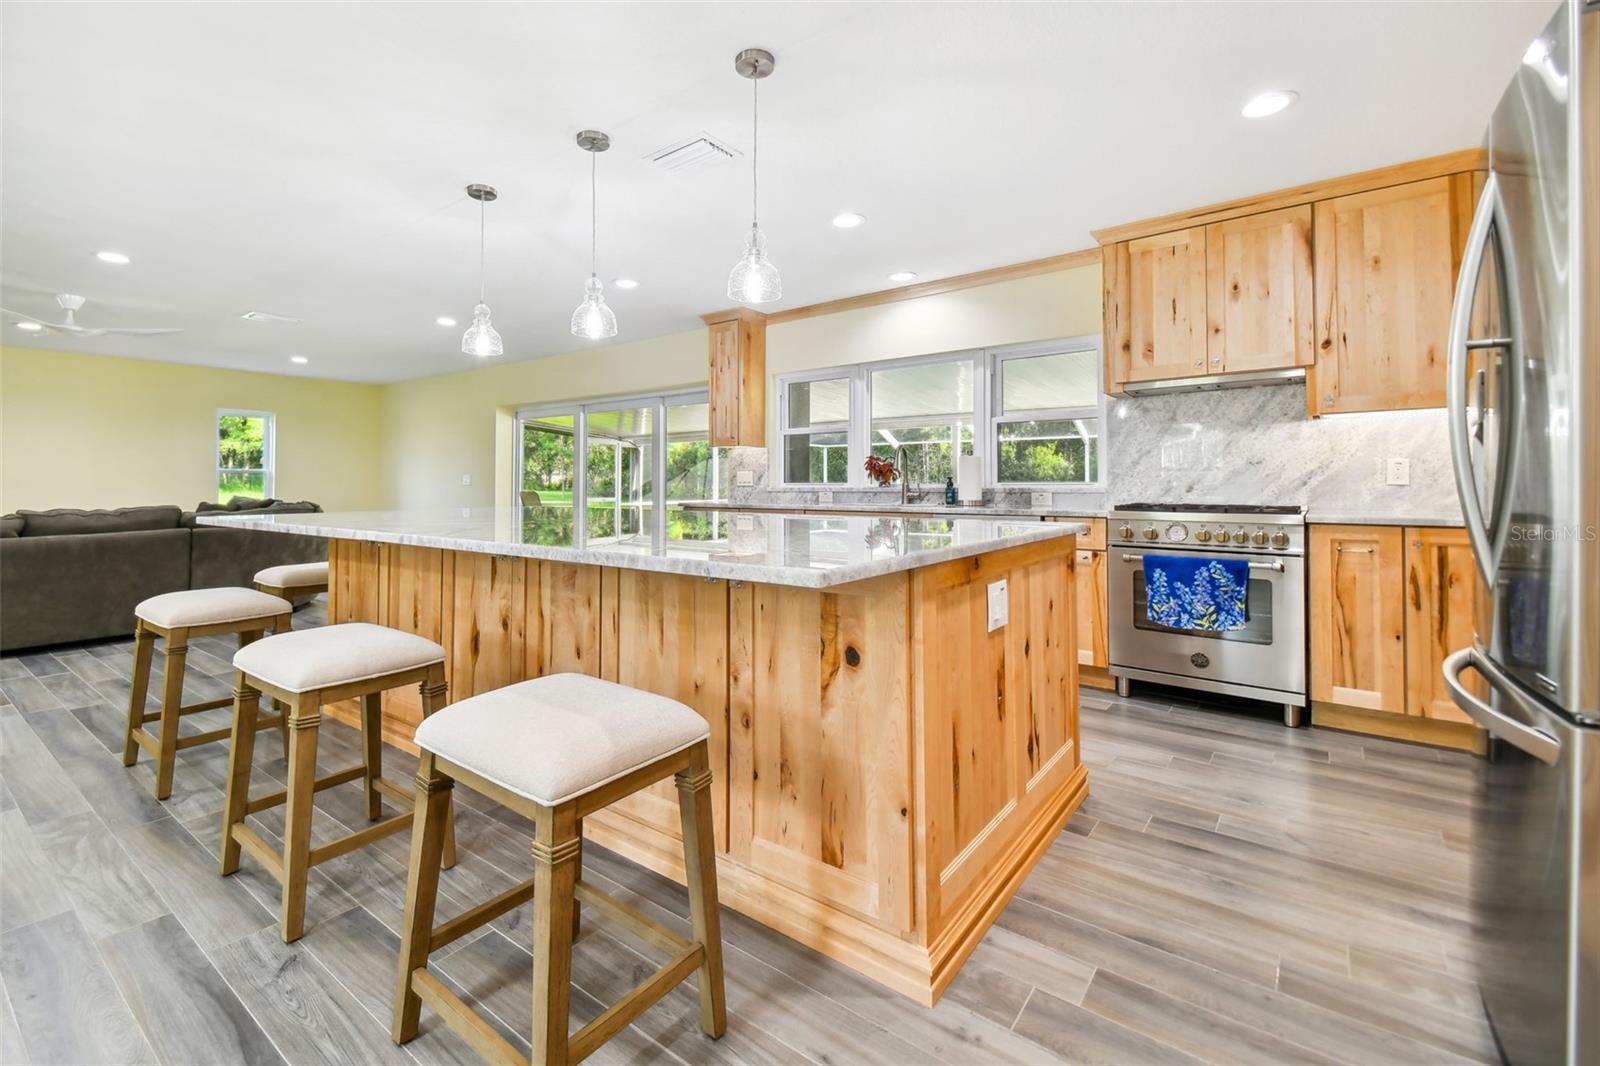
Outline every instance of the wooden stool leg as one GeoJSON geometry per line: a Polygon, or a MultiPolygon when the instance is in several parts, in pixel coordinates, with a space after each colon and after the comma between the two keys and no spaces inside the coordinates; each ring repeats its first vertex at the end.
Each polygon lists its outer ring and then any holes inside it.
{"type": "Polygon", "coordinates": [[[293,942],[303,935],[309,863],[310,840],[315,782],[317,741],[320,722],[320,705],[306,706],[296,697],[291,708],[285,817],[283,837],[284,872],[281,914],[281,935],[284,942],[293,942]]]}
{"type": "Polygon", "coordinates": [[[362,696],[360,700],[360,715],[363,738],[363,755],[366,814],[369,821],[376,820],[381,814],[380,795],[375,785],[382,772],[382,733],[381,692],[374,692],[362,696]]]}
{"type": "MultiPolygon", "coordinates": [[[[429,672],[427,679],[420,684],[421,712],[424,718],[445,706],[447,689],[442,662],[429,672]]],[[[456,852],[453,811],[453,801],[447,797],[445,831],[442,862],[445,869],[452,869],[456,863],[456,852]]]]}
{"type": "MultiPolygon", "coordinates": [[[[583,821],[579,817],[575,822],[574,833],[579,846],[574,862],[575,866],[574,881],[582,881],[583,859],[583,821]]],[[[572,938],[575,943],[580,938],[581,922],[581,905],[575,896],[572,906],[572,938]]]]}
{"type": "Polygon", "coordinates": [[[133,663],[123,761],[124,766],[135,766],[140,745],[135,741],[135,732],[141,728],[148,689],[155,638],[154,634],[146,628],[142,620],[137,620],[134,638],[133,663]]]}
{"type": "Polygon", "coordinates": [[[423,751],[419,759],[408,875],[391,1034],[395,1044],[403,1044],[416,1036],[419,1023],[421,1000],[412,985],[412,973],[427,966],[434,917],[444,841],[453,781],[438,771],[431,753],[423,751]]]}
{"type": "Polygon", "coordinates": [[[187,649],[187,629],[175,629],[168,632],[165,643],[163,699],[160,714],[157,777],[154,796],[161,801],[169,798],[173,783],[187,649]]]}
{"type": "Polygon", "coordinates": [[[726,1030],[725,998],[717,889],[715,846],[710,787],[712,781],[707,742],[701,742],[691,750],[688,768],[676,774],[675,781],[679,795],[680,819],[684,844],[686,875],[694,937],[704,948],[704,960],[700,968],[698,980],[702,1030],[713,1038],[720,1038],[726,1030]]]}
{"type": "Polygon", "coordinates": [[[232,875],[239,868],[241,848],[233,836],[233,826],[244,821],[249,794],[256,725],[259,714],[259,693],[249,685],[247,676],[241,671],[236,671],[232,728],[230,740],[228,773],[219,857],[219,871],[222,876],[232,875]]]}
{"type": "MultiPolygon", "coordinates": [[[[286,758],[288,741],[287,720],[287,708],[282,702],[273,698],[268,700],[273,712],[278,718],[277,726],[283,746],[286,758]]],[[[242,632],[238,633],[238,646],[242,648],[265,636],[268,630],[242,632]]]]}
{"type": "Polygon", "coordinates": [[[570,804],[561,808],[539,808],[532,851],[534,865],[533,1000],[533,1030],[531,1038],[533,1066],[567,1066],[569,1006],[574,894],[577,877],[577,859],[581,846],[576,836],[574,808],[570,804]]]}

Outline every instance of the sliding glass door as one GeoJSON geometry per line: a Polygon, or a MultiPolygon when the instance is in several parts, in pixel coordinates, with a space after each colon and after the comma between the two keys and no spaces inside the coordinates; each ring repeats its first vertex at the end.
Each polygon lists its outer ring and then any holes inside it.
{"type": "Polygon", "coordinates": [[[731,475],[726,449],[709,444],[709,409],[705,392],[594,401],[521,410],[518,415],[518,468],[523,472],[517,502],[524,510],[524,527],[535,521],[542,529],[559,528],[568,519],[587,543],[613,541],[642,535],[702,541],[715,531],[713,522],[676,512],[669,521],[665,513],[669,504],[721,502],[727,499],[731,475]],[[551,514],[552,507],[568,514],[551,514]]]}

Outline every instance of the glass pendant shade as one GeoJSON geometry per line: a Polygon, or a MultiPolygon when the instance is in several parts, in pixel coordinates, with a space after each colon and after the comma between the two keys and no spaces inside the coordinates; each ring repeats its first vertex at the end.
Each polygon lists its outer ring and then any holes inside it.
{"type": "Polygon", "coordinates": [[[570,326],[572,334],[580,338],[598,340],[616,336],[618,331],[617,321],[614,313],[606,304],[603,294],[603,284],[593,274],[586,284],[586,293],[584,299],[573,313],[570,326]]]}
{"type": "Polygon", "coordinates": [[[492,325],[490,308],[484,303],[479,302],[474,308],[472,325],[465,331],[462,341],[462,353],[482,357],[498,356],[503,354],[503,343],[501,337],[492,325]]]}
{"type": "Polygon", "coordinates": [[[782,295],[781,279],[777,267],[767,258],[764,235],[757,226],[752,225],[747,241],[744,255],[730,272],[727,293],[731,300],[748,304],[766,303],[780,299],[782,295]]]}

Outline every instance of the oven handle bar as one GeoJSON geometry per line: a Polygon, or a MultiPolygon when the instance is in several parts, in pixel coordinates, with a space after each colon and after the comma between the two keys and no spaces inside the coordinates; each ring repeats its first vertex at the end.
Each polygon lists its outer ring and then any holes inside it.
{"type": "MultiPolygon", "coordinates": [[[[1247,564],[1250,569],[1268,570],[1281,573],[1285,570],[1284,564],[1276,561],[1270,562],[1251,562],[1247,564]]],[[[1142,554],[1122,553],[1121,558],[1123,562],[1136,562],[1146,557],[1142,554]]]]}

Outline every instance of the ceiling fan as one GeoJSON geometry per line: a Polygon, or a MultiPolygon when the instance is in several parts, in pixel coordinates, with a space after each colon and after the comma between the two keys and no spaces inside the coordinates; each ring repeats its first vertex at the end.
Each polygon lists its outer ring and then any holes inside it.
{"type": "Polygon", "coordinates": [[[73,294],[57,294],[55,300],[65,313],[65,321],[59,323],[42,320],[23,313],[2,308],[0,310],[36,325],[46,331],[80,337],[97,337],[110,334],[121,335],[157,335],[183,332],[182,328],[150,328],[90,327],[79,325],[75,320],[75,312],[83,307],[86,301],[84,296],[73,294]]]}

